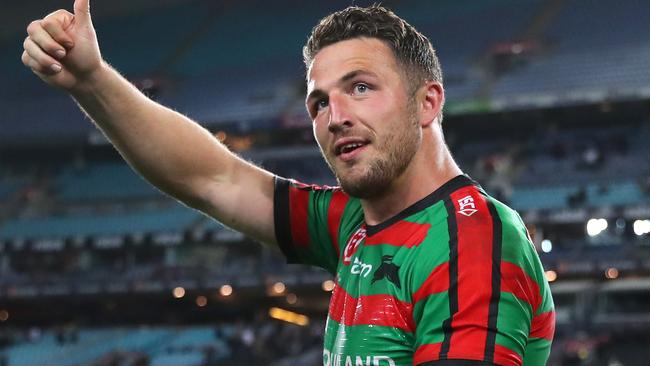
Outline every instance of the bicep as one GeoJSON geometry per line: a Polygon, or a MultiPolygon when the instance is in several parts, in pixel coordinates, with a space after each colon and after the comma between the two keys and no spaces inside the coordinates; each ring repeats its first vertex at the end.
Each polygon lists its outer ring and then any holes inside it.
{"type": "Polygon", "coordinates": [[[273,212],[274,200],[274,174],[236,157],[233,161],[228,173],[219,177],[207,179],[201,183],[203,192],[201,202],[197,208],[223,224],[248,236],[265,243],[276,244],[273,212]]]}

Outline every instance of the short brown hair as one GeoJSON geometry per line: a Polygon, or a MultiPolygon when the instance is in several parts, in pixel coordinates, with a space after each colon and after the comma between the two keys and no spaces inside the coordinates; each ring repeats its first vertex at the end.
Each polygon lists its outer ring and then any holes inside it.
{"type": "Polygon", "coordinates": [[[329,45],[345,40],[363,37],[374,38],[384,41],[391,49],[399,64],[404,67],[404,71],[413,92],[426,81],[434,81],[442,83],[442,73],[438,59],[429,40],[412,26],[389,10],[379,5],[374,5],[367,7],[352,6],[331,14],[322,19],[313,29],[311,35],[303,48],[304,63],[309,67],[314,58],[319,51],[329,45]]]}

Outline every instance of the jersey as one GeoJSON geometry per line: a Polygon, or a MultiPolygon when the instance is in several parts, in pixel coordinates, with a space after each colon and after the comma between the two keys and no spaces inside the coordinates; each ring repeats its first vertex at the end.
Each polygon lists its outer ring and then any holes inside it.
{"type": "Polygon", "coordinates": [[[328,366],[388,365],[546,365],[554,332],[555,316],[553,302],[541,263],[521,218],[515,211],[486,194],[481,187],[467,176],[460,175],[393,217],[377,225],[365,224],[360,200],[349,196],[338,187],[311,186],[277,177],[275,182],[274,213],[277,240],[289,263],[311,264],[324,268],[334,276],[335,285],[331,296],[324,338],[323,365],[328,366]]]}

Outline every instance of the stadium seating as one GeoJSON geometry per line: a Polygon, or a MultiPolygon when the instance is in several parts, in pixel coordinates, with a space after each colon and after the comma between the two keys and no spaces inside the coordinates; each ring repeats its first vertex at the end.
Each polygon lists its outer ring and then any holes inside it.
{"type": "MultiPolygon", "coordinates": [[[[155,78],[172,79],[172,84],[162,86],[161,98],[169,105],[207,123],[224,122],[232,119],[257,117],[280,113],[296,98],[301,99],[304,71],[300,55],[305,36],[322,14],[347,4],[343,2],[297,9],[289,2],[265,6],[263,11],[257,5],[245,4],[215,5],[208,2],[195,1],[193,6],[164,6],[143,16],[139,14],[98,19],[97,29],[104,56],[119,70],[134,79],[155,78]],[[175,27],[161,27],[160,24],[175,24],[175,27]],[[255,43],[255,47],[241,46],[255,43]],[[260,37],[266,41],[257,42],[260,37]]],[[[540,0],[515,1],[501,0],[496,2],[474,4],[470,7],[451,1],[438,2],[433,8],[430,2],[416,1],[406,6],[397,5],[396,9],[432,38],[448,78],[447,88],[450,102],[474,99],[481,85],[481,72],[474,69],[474,64],[492,43],[516,38],[534,13],[540,0]],[[492,27],[493,19],[498,16],[503,19],[499,27],[492,27]],[[469,25],[487,30],[477,35],[469,25]]],[[[21,84],[20,90],[4,89],[0,94],[0,106],[11,101],[8,120],[21,122],[2,125],[7,138],[19,136],[49,138],[62,135],[62,131],[79,136],[87,135],[93,128],[81,117],[72,103],[56,92],[44,86],[7,53],[0,56],[0,68],[10,81],[21,84]],[[35,110],[26,104],[34,97],[39,98],[39,109],[35,110]]],[[[19,34],[8,40],[11,49],[19,49],[23,38],[19,34]]]]}
{"type": "MultiPolygon", "coordinates": [[[[305,36],[321,14],[335,8],[337,4],[295,9],[289,2],[265,7],[263,12],[249,4],[220,6],[196,0],[192,6],[164,6],[143,16],[138,14],[100,19],[97,25],[103,52],[109,61],[128,76],[136,79],[161,78],[174,81],[162,86],[160,98],[167,104],[208,124],[222,123],[234,120],[261,118],[280,114],[302,95],[302,78],[304,71],[299,54],[305,36]],[[171,23],[178,24],[174,27],[159,27],[171,23]],[[266,41],[256,42],[261,37],[266,41]]],[[[453,104],[481,99],[488,105],[491,98],[498,105],[531,95],[562,95],[569,101],[575,93],[595,97],[644,89],[650,82],[644,61],[650,53],[645,41],[645,8],[632,3],[619,6],[614,13],[606,6],[587,1],[567,1],[556,16],[550,20],[539,37],[550,45],[547,50],[531,58],[527,64],[503,74],[493,87],[488,87],[483,63],[493,45],[519,40],[544,3],[538,0],[517,1],[500,0],[493,2],[468,5],[450,1],[435,2],[413,1],[406,5],[396,4],[396,10],[431,38],[438,52],[443,68],[448,101],[453,112],[453,104]],[[611,23],[612,27],[603,27],[592,19],[602,19],[611,23]],[[594,12],[600,17],[580,16],[594,12]],[[498,27],[492,26],[495,18],[500,19],[498,27]]],[[[65,131],[82,137],[94,129],[81,118],[74,105],[56,92],[45,87],[6,53],[0,57],[3,78],[21,84],[20,90],[4,89],[0,94],[0,104],[8,120],[21,122],[3,125],[6,137],[28,136],[55,137],[65,131]],[[27,106],[31,97],[38,97],[40,108],[36,110],[27,106]]],[[[17,35],[6,42],[20,48],[21,36],[17,35]]]]}
{"type": "Polygon", "coordinates": [[[539,57],[523,67],[505,75],[493,90],[495,98],[511,98],[523,95],[551,95],[562,96],[571,99],[573,94],[579,93],[595,95],[624,94],[638,89],[647,87],[650,77],[645,70],[645,65],[642,61],[650,55],[650,47],[644,46],[622,46],[608,53],[599,52],[599,48],[584,50],[570,50],[565,53],[551,54],[539,57]]]}
{"type": "Polygon", "coordinates": [[[18,191],[22,187],[24,187],[26,183],[26,179],[2,179],[0,182],[0,200],[6,199],[12,194],[18,191]]]}
{"type": "Polygon", "coordinates": [[[518,210],[542,209],[559,208],[566,207],[569,196],[577,191],[577,186],[557,186],[559,187],[529,188],[516,189],[510,197],[510,201],[513,207],[518,210]]]}
{"type": "Polygon", "coordinates": [[[604,3],[585,0],[566,1],[561,11],[549,27],[547,32],[548,36],[557,41],[565,49],[591,49],[616,45],[637,45],[645,43],[649,38],[650,27],[646,20],[650,13],[650,9],[638,2],[625,2],[614,8],[604,3]],[[613,27],[609,26],[614,24],[622,25],[613,27]]]}
{"type": "Polygon", "coordinates": [[[199,220],[203,216],[189,208],[178,205],[164,209],[147,210],[132,212],[115,212],[108,214],[103,214],[96,212],[89,214],[61,216],[49,216],[41,218],[9,219],[0,226],[0,238],[45,238],[68,237],[76,235],[88,236],[107,235],[116,235],[134,233],[171,232],[181,232],[189,228],[191,224],[199,220]]]}
{"type": "MultiPolygon", "coordinates": [[[[262,69],[255,71],[241,70],[218,74],[205,74],[193,77],[189,77],[173,91],[161,97],[162,102],[208,125],[221,125],[235,121],[242,121],[261,120],[261,123],[252,123],[261,129],[269,125],[268,121],[272,122],[277,120],[279,116],[296,97],[297,89],[292,78],[263,75],[258,75],[262,69]]],[[[280,127],[276,122],[274,128],[280,127]]]]}
{"type": "Polygon", "coordinates": [[[57,360],[57,365],[66,366],[97,364],[105,355],[116,352],[137,352],[148,354],[151,361],[151,366],[201,366],[205,357],[202,351],[203,347],[212,346],[222,351],[227,352],[225,343],[215,337],[214,330],[206,327],[186,328],[156,327],[143,327],[141,328],[119,328],[83,329],[78,331],[74,341],[62,341],[57,339],[56,332],[52,331],[47,331],[28,342],[22,343],[9,348],[6,353],[8,357],[9,365],[34,366],[41,366],[50,365],[53,359],[57,360]]]}
{"type": "MultiPolygon", "coordinates": [[[[647,288],[628,279],[648,277],[650,235],[634,233],[633,222],[647,218],[650,201],[650,122],[647,112],[650,83],[647,62],[650,57],[650,6],[640,1],[623,2],[520,0],[461,2],[453,0],[411,0],[386,3],[431,38],[442,64],[446,97],[444,133],[460,166],[489,192],[522,213],[544,265],[559,280],[552,282],[558,327],[555,355],[610,342],[620,351],[606,351],[629,364],[643,364],[642,346],[606,334],[616,329],[636,329],[647,340],[647,288]],[[603,215],[609,228],[596,236],[585,235],[586,220],[603,215]],[[535,48],[521,54],[507,46],[529,40],[535,48]],[[583,328],[604,336],[586,341],[577,331],[583,328]],[[505,54],[513,63],[500,70],[494,61],[505,54]],[[543,18],[549,6],[557,6],[557,12],[543,18]]],[[[54,328],[24,336],[23,314],[33,303],[56,307],[66,298],[103,304],[142,295],[169,298],[172,287],[188,284],[188,304],[196,310],[194,291],[210,290],[208,310],[222,284],[231,283],[236,295],[230,298],[238,316],[261,304],[238,296],[247,291],[268,295],[268,303],[289,305],[289,297],[269,295],[269,285],[282,280],[292,292],[299,284],[317,287],[329,275],[316,268],[284,265],[284,258],[159,192],[118,158],[70,97],[47,87],[20,64],[19,55],[24,31],[1,40],[0,62],[0,310],[12,313],[7,323],[0,318],[0,340],[11,339],[0,353],[0,365],[19,366],[60,365],[133,366],[142,357],[152,366],[197,366],[259,364],[278,366],[321,363],[322,326],[311,329],[279,327],[278,322],[239,320],[237,324],[201,326],[124,325],[99,328],[80,327],[74,340],[63,340],[54,328]],[[22,155],[16,161],[1,155],[9,148],[13,156],[22,155]],[[52,160],[39,158],[43,151],[55,155],[52,160]],[[120,245],[100,247],[114,239],[120,245]]],[[[336,181],[311,140],[311,124],[304,110],[304,70],[300,50],[312,26],[323,14],[350,4],[345,0],[312,3],[305,9],[292,0],[229,2],[164,0],[146,12],[95,18],[102,53],[113,66],[140,86],[150,80],[152,98],[201,122],[213,132],[225,130],[229,137],[240,133],[253,142],[250,150],[236,148],[244,157],[281,176],[308,183],[335,185],[336,181]]],[[[171,318],[146,309],[154,320],[176,324],[188,319],[195,324],[192,311],[179,310],[171,318]]],[[[298,307],[312,305],[297,289],[298,307]]],[[[310,310],[323,315],[327,301],[322,301],[310,310]]],[[[563,364],[552,358],[550,365],[563,364]]]]}
{"type": "Polygon", "coordinates": [[[115,200],[115,199],[122,200],[160,196],[162,194],[154,188],[136,173],[126,163],[113,163],[111,164],[99,164],[90,166],[84,169],[69,168],[57,177],[56,185],[57,195],[61,200],[68,201],[75,201],[92,200],[99,201],[108,199],[115,200]]]}
{"type": "Polygon", "coordinates": [[[504,75],[493,90],[494,97],[499,99],[516,98],[522,94],[553,95],[571,99],[571,93],[591,93],[596,96],[623,94],[646,88],[650,81],[644,61],[650,54],[650,49],[647,45],[648,39],[648,25],[645,20],[650,12],[650,9],[635,2],[628,2],[614,8],[601,2],[578,0],[565,2],[557,15],[548,25],[540,40],[547,43],[544,52],[524,66],[504,75]]]}
{"type": "Polygon", "coordinates": [[[10,365],[20,365],[31,366],[46,365],[56,359],[58,364],[65,366],[69,366],[87,363],[97,358],[103,353],[117,346],[115,340],[120,338],[126,334],[122,331],[118,330],[91,330],[87,331],[81,331],[79,335],[79,342],[61,344],[56,339],[55,334],[49,332],[44,334],[41,339],[37,338],[30,343],[21,344],[10,348],[7,352],[10,365]]]}
{"type": "Polygon", "coordinates": [[[191,353],[187,354],[161,355],[155,356],[151,361],[151,366],[201,366],[204,356],[200,353],[191,353]]]}
{"type": "Polygon", "coordinates": [[[209,3],[196,1],[190,6],[183,4],[162,6],[147,12],[146,17],[139,14],[133,14],[106,18],[96,22],[96,29],[101,47],[109,62],[122,73],[132,76],[150,76],[160,72],[168,60],[173,59],[174,55],[182,49],[185,41],[201,26],[201,22],[209,15],[209,3]]]}

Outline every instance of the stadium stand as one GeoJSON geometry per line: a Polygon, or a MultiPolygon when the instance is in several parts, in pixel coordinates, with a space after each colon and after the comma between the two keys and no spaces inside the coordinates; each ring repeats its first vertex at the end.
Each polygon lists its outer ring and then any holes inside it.
{"type": "Polygon", "coordinates": [[[111,214],[105,214],[91,213],[91,215],[72,215],[59,217],[51,216],[35,219],[19,219],[6,221],[2,228],[2,238],[36,238],[59,237],[70,237],[76,235],[88,236],[109,235],[115,235],[131,233],[150,233],[170,231],[182,231],[190,227],[192,223],[199,220],[200,215],[186,207],[179,206],[164,210],[160,209],[134,212],[115,212],[111,214]]]}
{"type": "MultiPolygon", "coordinates": [[[[69,98],[45,87],[19,64],[16,51],[0,52],[0,247],[0,366],[77,365],[113,366],[310,365],[322,363],[322,322],[327,306],[326,273],[302,266],[286,266],[277,252],[261,246],[165,196],[133,172],[107,144],[69,98]],[[309,315],[307,327],[269,319],[267,310],[275,305],[309,315]],[[274,293],[273,285],[280,282],[287,289],[274,293]]],[[[550,279],[556,307],[558,329],[550,365],[642,365],[650,357],[646,345],[650,320],[647,295],[650,258],[650,228],[650,129],[648,56],[648,4],[638,1],[610,3],[584,0],[505,0],[474,2],[412,0],[386,3],[432,38],[442,62],[448,106],[443,126],[456,159],[487,191],[517,209],[528,226],[550,279]]],[[[343,0],[297,7],[294,1],[213,2],[204,0],[180,0],[139,13],[120,13],[96,18],[103,53],[111,63],[155,99],[193,117],[242,156],[278,174],[308,183],[337,184],[313,143],[310,122],[303,109],[303,68],[299,50],[313,23],[326,12],[348,4],[343,0]]],[[[18,32],[0,39],[3,50],[20,50],[24,35],[18,32]]]]}
{"type": "Polygon", "coordinates": [[[135,173],[126,165],[122,163],[116,164],[107,164],[95,165],[82,169],[68,169],[58,176],[55,183],[59,198],[66,201],[96,200],[109,199],[126,199],[153,196],[160,194],[154,188],[135,173]]]}
{"type": "Polygon", "coordinates": [[[586,98],[621,97],[636,93],[647,93],[647,86],[650,80],[642,60],[648,55],[646,24],[643,19],[648,15],[648,9],[634,1],[625,3],[614,9],[602,3],[577,0],[564,1],[555,18],[549,21],[544,32],[540,36],[540,41],[543,45],[538,56],[528,59],[524,65],[504,75],[493,89],[494,97],[499,99],[516,98],[524,94],[551,95],[560,96],[569,100],[582,95],[586,98]],[[616,24],[626,26],[607,26],[616,24]]]}

